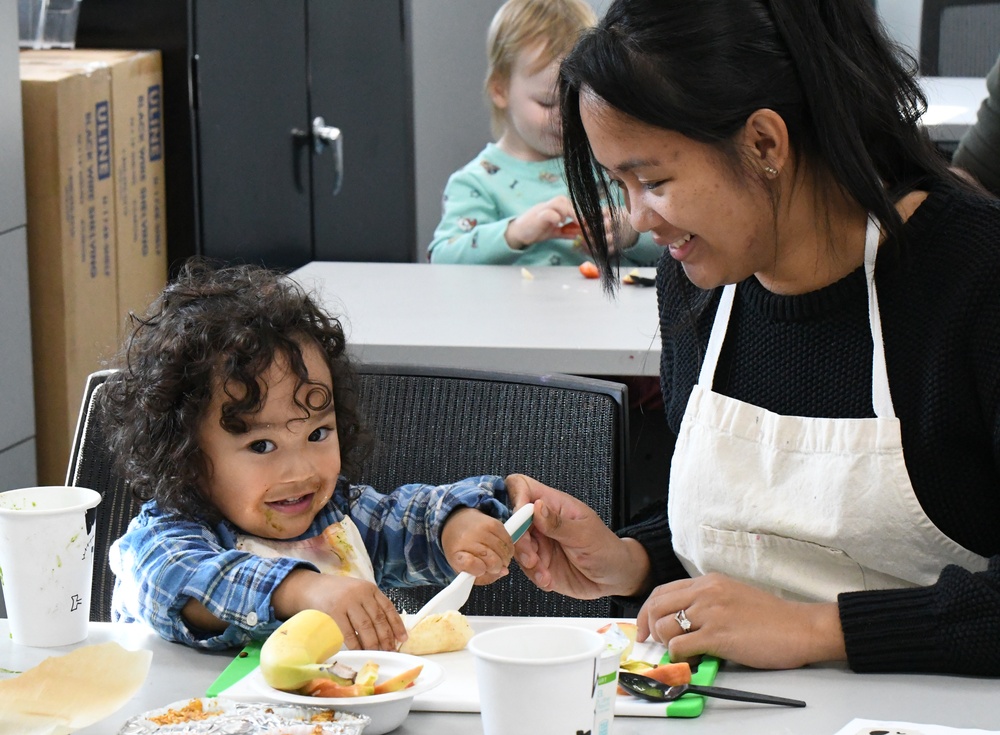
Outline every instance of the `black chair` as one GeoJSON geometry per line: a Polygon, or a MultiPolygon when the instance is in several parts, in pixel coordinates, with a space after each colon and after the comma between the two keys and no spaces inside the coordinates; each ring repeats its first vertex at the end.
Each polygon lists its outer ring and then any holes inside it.
{"type": "MultiPolygon", "coordinates": [[[[617,530],[623,521],[627,433],[627,389],[619,383],[565,375],[527,375],[466,370],[370,365],[361,367],[360,409],[376,438],[376,447],[361,471],[360,481],[384,492],[410,482],[443,483],[473,475],[523,473],[579,497],[596,510],[608,526],[617,530]]],[[[508,576],[491,585],[475,588],[463,612],[478,615],[586,616],[603,617],[621,614],[611,599],[579,600],[540,591],[514,564],[508,576]]],[[[439,588],[427,587],[384,590],[400,609],[415,613],[439,588]]]]}
{"type": "Polygon", "coordinates": [[[923,0],[921,22],[920,49],[920,73],[924,76],[985,77],[995,62],[1000,48],[1000,0],[923,0]]]}
{"type": "Polygon", "coordinates": [[[103,495],[97,509],[90,620],[97,622],[110,622],[111,600],[115,578],[108,564],[108,554],[111,544],[123,534],[132,518],[139,512],[140,504],[132,495],[123,479],[115,472],[113,459],[103,440],[101,413],[97,408],[102,384],[113,371],[107,370],[91,374],[87,380],[69,462],[66,484],[91,488],[103,495]]]}
{"type": "MultiPolygon", "coordinates": [[[[612,529],[621,526],[624,506],[627,389],[619,383],[561,375],[527,375],[444,369],[361,365],[360,408],[375,437],[375,448],[363,467],[362,481],[384,492],[410,482],[443,483],[474,475],[524,473],[579,496],[592,506],[612,529]]],[[[114,576],[108,565],[109,546],[122,535],[141,506],[117,472],[102,437],[101,412],[97,409],[102,384],[112,371],[100,371],[88,377],[70,460],[66,484],[89,487],[103,494],[97,509],[91,613],[92,622],[109,622],[114,576]]],[[[465,610],[469,614],[609,617],[619,612],[610,599],[583,601],[539,591],[514,564],[509,576],[487,587],[476,587],[465,610]]],[[[438,588],[386,589],[397,607],[415,612],[438,588]]]]}

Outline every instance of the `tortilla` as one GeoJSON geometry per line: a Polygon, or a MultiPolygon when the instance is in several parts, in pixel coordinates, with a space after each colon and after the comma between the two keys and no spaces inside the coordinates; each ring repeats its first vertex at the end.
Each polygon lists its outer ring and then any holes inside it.
{"type": "Polygon", "coordinates": [[[0,732],[64,734],[89,726],[111,715],[133,696],[145,680],[152,656],[151,651],[128,651],[115,642],[82,647],[62,656],[49,657],[36,666],[11,679],[0,681],[0,732]]]}
{"type": "Polygon", "coordinates": [[[465,616],[457,611],[451,610],[443,613],[430,615],[419,621],[415,627],[408,631],[409,637],[398,650],[402,653],[414,655],[424,655],[461,650],[465,647],[474,634],[465,616]]]}

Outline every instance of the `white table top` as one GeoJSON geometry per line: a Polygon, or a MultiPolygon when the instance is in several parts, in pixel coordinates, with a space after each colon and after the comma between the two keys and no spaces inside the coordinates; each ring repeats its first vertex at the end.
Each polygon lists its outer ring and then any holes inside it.
{"type": "MultiPolygon", "coordinates": [[[[343,317],[350,353],[364,362],[457,367],[539,373],[556,372],[573,374],[615,376],[658,375],[660,348],[655,288],[623,285],[614,301],[604,295],[597,280],[584,279],[576,267],[533,267],[527,279],[519,266],[467,265],[432,265],[424,263],[378,263],[312,262],[290,274],[309,290],[317,290],[329,311],[343,317]]],[[[643,268],[639,273],[652,278],[655,269],[643,268]]]]}
{"type": "MultiPolygon", "coordinates": [[[[817,666],[791,671],[754,671],[728,665],[719,672],[716,685],[764,692],[806,700],[807,708],[791,709],[709,699],[701,716],[691,720],[663,720],[645,717],[615,717],[613,735],[657,735],[674,730],[702,735],[793,735],[832,735],[856,717],[882,721],[901,721],[990,730],[1000,729],[1000,712],[997,679],[922,675],[866,675],[853,673],[838,665],[817,666]]],[[[113,735],[129,717],[176,701],[201,696],[236,653],[216,654],[202,652],[163,641],[140,625],[92,623],[90,638],[81,645],[113,640],[130,649],[145,648],[154,651],[150,673],[141,689],[121,710],[102,722],[80,731],[80,735],[113,735]]],[[[400,735],[479,735],[483,730],[477,713],[412,712],[396,733],[400,735]]],[[[9,641],[6,620],[0,619],[0,667],[23,671],[50,656],[62,654],[78,646],[49,649],[21,647],[9,641]]],[[[473,629],[486,623],[495,624],[499,619],[471,617],[473,629]]],[[[590,625],[590,621],[550,618],[545,621],[590,625]]],[[[512,624],[527,619],[504,619],[512,624]]]]}
{"type": "Polygon", "coordinates": [[[928,109],[920,121],[927,127],[931,138],[940,141],[958,141],[969,127],[976,122],[978,109],[987,95],[986,78],[944,77],[921,77],[920,83],[928,99],[928,109]]]}

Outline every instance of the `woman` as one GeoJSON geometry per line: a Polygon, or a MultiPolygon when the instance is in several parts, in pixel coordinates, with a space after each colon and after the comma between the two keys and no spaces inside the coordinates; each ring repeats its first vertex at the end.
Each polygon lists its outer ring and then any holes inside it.
{"type": "Polygon", "coordinates": [[[518,544],[518,560],[539,586],[584,598],[615,595],[645,599],[639,614],[640,633],[668,644],[674,657],[708,652],[755,667],[795,667],[818,661],[845,660],[857,671],[929,671],[1000,675],[1000,203],[970,189],[938,157],[918,124],[925,100],[865,0],[616,0],[598,27],[584,36],[560,68],[565,163],[573,200],[590,233],[609,289],[614,272],[598,221],[606,187],[621,187],[633,227],[668,247],[657,277],[662,340],[661,380],[669,426],[676,435],[665,508],[615,536],[583,505],[530,479],[511,478],[509,489],[516,502],[538,501],[531,537],[518,544]]]}

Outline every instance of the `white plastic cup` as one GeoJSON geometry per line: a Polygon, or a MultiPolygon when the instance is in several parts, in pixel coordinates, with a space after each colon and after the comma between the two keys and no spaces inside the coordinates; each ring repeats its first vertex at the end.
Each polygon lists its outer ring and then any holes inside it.
{"type": "Polygon", "coordinates": [[[527,732],[573,735],[593,731],[599,659],[607,646],[599,633],[581,628],[547,624],[533,624],[498,628],[477,634],[470,640],[468,647],[474,658],[479,693],[484,735],[522,735],[527,732]]]}
{"type": "Polygon", "coordinates": [[[52,487],[33,487],[0,492],[0,576],[12,642],[26,646],[49,647],[68,645],[84,640],[88,633],[94,549],[96,508],[101,499],[100,494],[88,488],[56,486],[52,487]]]}

